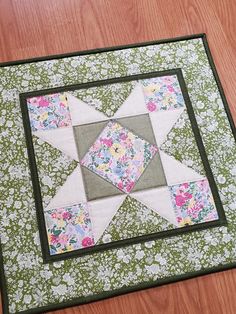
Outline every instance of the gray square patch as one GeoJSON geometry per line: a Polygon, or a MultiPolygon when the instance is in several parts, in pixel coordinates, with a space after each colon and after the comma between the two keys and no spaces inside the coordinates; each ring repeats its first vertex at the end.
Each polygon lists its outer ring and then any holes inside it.
{"type": "MultiPolygon", "coordinates": [[[[98,198],[106,197],[123,194],[124,193],[112,184],[108,182],[98,175],[86,168],[81,166],[84,182],[86,194],[88,200],[94,200],[98,198]]],[[[157,152],[137,182],[131,192],[152,188],[163,186],[166,186],[167,184],[159,153],[157,152]]],[[[109,121],[102,121],[78,126],[74,126],[74,132],[79,158],[81,160],[98,137],[109,121]]],[[[148,114],[144,114],[135,116],[116,119],[116,121],[123,126],[150,143],[156,145],[155,137],[153,131],[149,116],[148,114]]]]}

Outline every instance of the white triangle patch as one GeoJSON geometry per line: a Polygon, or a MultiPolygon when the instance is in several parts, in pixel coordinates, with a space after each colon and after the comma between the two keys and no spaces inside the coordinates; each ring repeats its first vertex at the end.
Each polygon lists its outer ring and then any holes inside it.
{"type": "Polygon", "coordinates": [[[177,160],[160,150],[160,156],[162,163],[167,182],[168,186],[187,182],[192,182],[204,179],[205,177],[200,174],[196,172],[192,169],[186,166],[179,161],[177,160]]]}
{"type": "Polygon", "coordinates": [[[182,109],[176,109],[164,111],[150,112],[150,117],[157,144],[159,146],[163,143],[166,137],[177,121],[178,119],[185,109],[181,108],[182,109]]]}
{"type": "Polygon", "coordinates": [[[101,121],[108,120],[108,117],[106,116],[102,113],[90,106],[86,103],[79,99],[68,93],[67,92],[67,97],[69,106],[72,123],[73,126],[96,122],[101,121]]]}
{"type": "Polygon", "coordinates": [[[137,83],[131,93],[120,107],[115,114],[113,118],[120,118],[128,116],[137,115],[141,114],[148,113],[148,111],[146,107],[145,102],[142,85],[139,83],[137,83]]]}
{"type": "Polygon", "coordinates": [[[62,152],[73,159],[78,161],[78,157],[76,145],[74,138],[73,129],[72,127],[62,127],[64,128],[59,128],[50,130],[46,130],[33,132],[33,134],[42,140],[48,143],[62,152]]]}
{"type": "Polygon", "coordinates": [[[68,206],[74,205],[79,203],[86,202],[86,195],[85,195],[83,182],[81,170],[79,164],[77,167],[67,179],[63,186],[59,189],[57,193],[51,201],[45,210],[53,209],[68,206]]]}
{"type": "Polygon", "coordinates": [[[168,188],[169,187],[162,187],[158,188],[145,190],[139,192],[131,193],[130,196],[134,198],[148,207],[170,222],[176,226],[178,225],[177,222],[171,199],[170,192],[168,188]]]}
{"type": "Polygon", "coordinates": [[[120,195],[118,196],[111,197],[107,198],[104,198],[89,202],[89,208],[93,231],[95,242],[96,243],[102,235],[119,208],[125,199],[127,195],[120,195]]]}

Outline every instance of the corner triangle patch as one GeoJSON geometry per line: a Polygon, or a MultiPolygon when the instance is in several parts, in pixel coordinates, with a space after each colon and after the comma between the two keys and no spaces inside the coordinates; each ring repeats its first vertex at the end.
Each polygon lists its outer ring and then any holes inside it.
{"type": "Polygon", "coordinates": [[[176,226],[178,226],[171,198],[170,192],[168,187],[160,187],[158,188],[154,188],[132,193],[130,195],[138,201],[142,203],[168,221],[172,224],[176,226]]]}
{"type": "Polygon", "coordinates": [[[204,179],[205,177],[179,161],[165,153],[160,150],[160,156],[165,174],[168,186],[178,184],[184,182],[192,182],[204,179]]]}
{"type": "Polygon", "coordinates": [[[166,137],[163,143],[161,144],[160,149],[167,154],[177,160],[184,164],[195,171],[200,174],[205,175],[205,172],[202,161],[196,141],[192,128],[188,115],[187,111],[185,109],[179,117],[177,121],[166,137]]]}
{"type": "Polygon", "coordinates": [[[128,196],[127,197],[119,208],[108,226],[103,234],[99,240],[97,244],[99,244],[122,240],[135,237],[167,230],[175,228],[175,227],[157,213],[132,197],[128,196]]]}
{"type": "Polygon", "coordinates": [[[68,176],[66,181],[65,181],[64,185],[59,188],[55,196],[53,197],[45,210],[49,210],[61,207],[70,206],[77,204],[87,202],[86,197],[84,189],[83,180],[81,170],[79,164],[72,173],[68,176]]]}
{"type": "Polygon", "coordinates": [[[89,210],[91,219],[94,237],[95,243],[96,243],[103,233],[109,224],[116,212],[120,207],[126,197],[127,196],[122,194],[122,195],[105,198],[103,198],[92,201],[89,202],[90,206],[89,210]]]}
{"type": "Polygon", "coordinates": [[[74,170],[77,167],[78,163],[74,160],[70,158],[57,149],[33,135],[32,137],[37,165],[37,170],[40,184],[42,200],[44,208],[49,204],[51,200],[56,194],[59,188],[64,184],[68,177],[74,170]]]}
{"type": "Polygon", "coordinates": [[[136,83],[136,81],[130,81],[128,82],[120,82],[107,84],[81,89],[76,90],[72,92],[75,97],[84,103],[90,108],[100,113],[105,115],[107,117],[113,117],[115,112],[117,111],[127,98],[130,94],[136,83]]]}
{"type": "Polygon", "coordinates": [[[66,155],[71,158],[78,161],[78,155],[75,140],[74,141],[73,128],[71,127],[63,127],[65,128],[60,128],[48,130],[38,131],[34,132],[33,135],[46,142],[53,146],[55,148],[59,150],[66,155]]]}
{"type": "Polygon", "coordinates": [[[122,118],[128,116],[138,115],[148,113],[145,102],[143,91],[143,89],[140,83],[136,83],[135,87],[134,88],[128,97],[124,102],[119,108],[116,113],[115,112],[114,118],[122,118]]]}
{"type": "Polygon", "coordinates": [[[107,120],[108,118],[101,112],[86,103],[67,92],[67,96],[69,107],[72,122],[72,126],[80,125],[90,123],[107,120]]]}

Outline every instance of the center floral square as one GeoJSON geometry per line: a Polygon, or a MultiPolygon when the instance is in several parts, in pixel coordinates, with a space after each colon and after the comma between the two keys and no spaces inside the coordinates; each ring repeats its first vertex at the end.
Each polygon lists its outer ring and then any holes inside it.
{"type": "Polygon", "coordinates": [[[158,149],[156,146],[149,143],[115,121],[110,121],[104,129],[81,161],[81,164],[100,176],[114,185],[119,189],[126,193],[131,191],[149,163],[156,153],[158,149]]]}

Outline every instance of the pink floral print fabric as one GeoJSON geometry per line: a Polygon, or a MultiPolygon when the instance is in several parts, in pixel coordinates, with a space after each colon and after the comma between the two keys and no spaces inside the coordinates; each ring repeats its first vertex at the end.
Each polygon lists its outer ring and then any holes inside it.
{"type": "Polygon", "coordinates": [[[29,98],[27,99],[27,103],[29,115],[30,123],[32,131],[44,130],[55,129],[61,127],[65,127],[71,125],[71,120],[68,103],[65,94],[56,93],[54,94],[29,98]]]}
{"type": "Polygon", "coordinates": [[[171,196],[174,208],[177,218],[178,225],[181,227],[194,224],[210,221],[217,220],[218,218],[217,210],[216,210],[213,198],[207,178],[196,182],[184,183],[176,185],[170,187],[171,196]]]}
{"type": "Polygon", "coordinates": [[[180,108],[184,106],[184,100],[178,80],[177,75],[172,75],[170,76],[166,76],[158,77],[147,79],[141,81],[143,88],[146,106],[149,112],[157,111],[162,110],[168,110],[173,109],[180,108]]]}
{"type": "Polygon", "coordinates": [[[59,254],[65,252],[71,251],[95,245],[94,244],[94,240],[92,232],[91,221],[89,217],[88,204],[84,203],[80,203],[72,206],[65,207],[49,210],[45,212],[45,216],[50,252],[51,255],[59,254]]]}
{"type": "Polygon", "coordinates": [[[157,147],[149,143],[122,126],[115,121],[110,121],[96,140],[82,160],[81,164],[111,183],[113,184],[125,193],[129,193],[132,189],[152,158],[153,158],[157,151],[157,147]]]}

